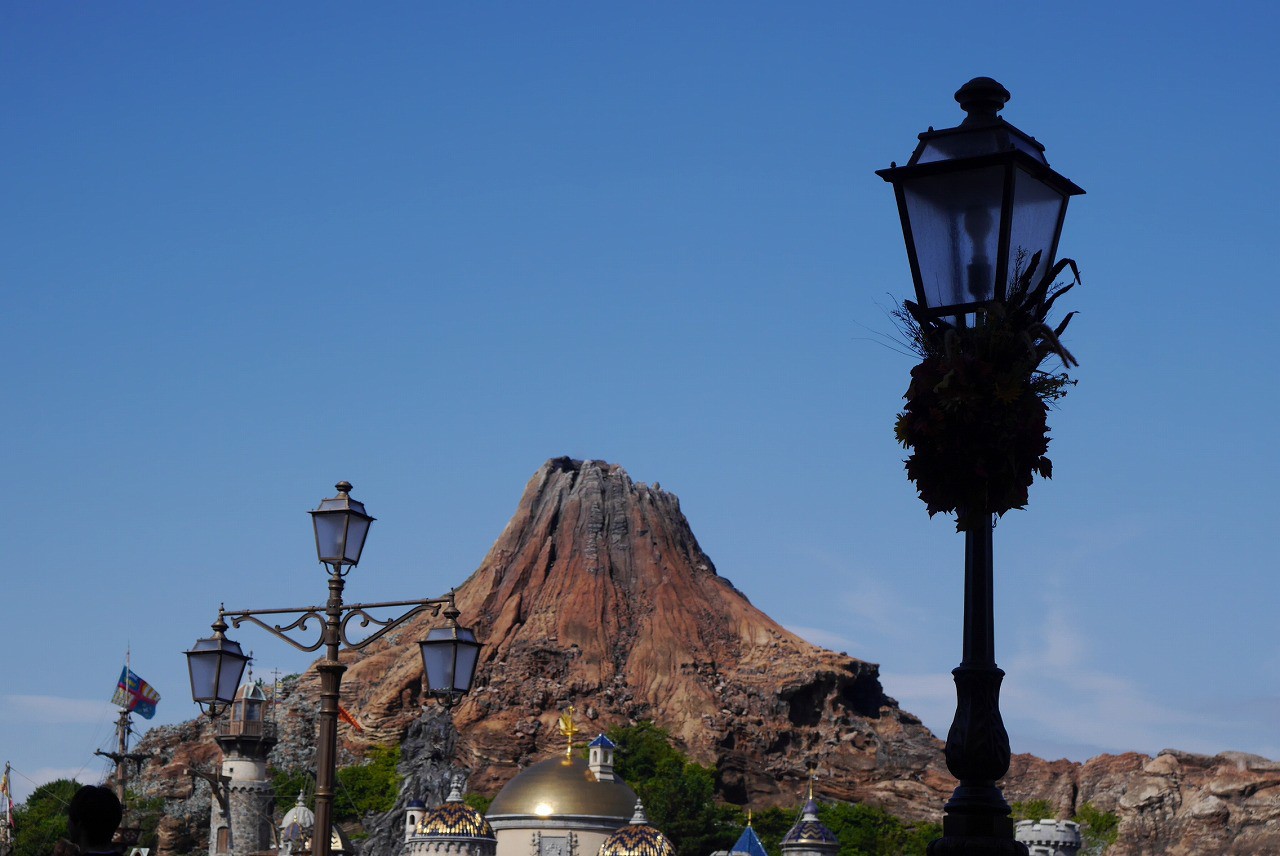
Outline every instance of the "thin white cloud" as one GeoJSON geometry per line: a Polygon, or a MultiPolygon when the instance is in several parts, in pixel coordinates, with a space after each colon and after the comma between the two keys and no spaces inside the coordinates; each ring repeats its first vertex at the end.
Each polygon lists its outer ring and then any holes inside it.
{"type": "Polygon", "coordinates": [[[899,592],[873,579],[864,578],[857,581],[855,587],[840,595],[842,603],[857,626],[863,627],[881,640],[901,640],[915,638],[918,634],[918,628],[925,625],[929,617],[926,611],[911,602],[899,592]]]}
{"type": "Polygon", "coordinates": [[[847,638],[820,628],[794,625],[787,625],[786,629],[811,643],[833,651],[839,651],[847,653],[856,648],[856,644],[851,640],[847,638]]]}
{"type": "MultiPolygon", "coordinates": [[[[1137,751],[1151,754],[1170,747],[1196,752],[1215,753],[1231,747],[1210,744],[1204,734],[1222,734],[1222,722],[1207,712],[1175,709],[1154,699],[1137,682],[1095,665],[1090,646],[1070,611],[1070,599],[1048,595],[1034,637],[1002,664],[1007,672],[1001,691],[1001,709],[1014,749],[1081,761],[1103,752],[1137,751]]],[[[903,708],[917,714],[936,735],[944,738],[954,713],[956,700],[953,679],[948,673],[898,674],[888,671],[881,676],[887,693],[897,699],[903,708]]]]}
{"type": "Polygon", "coordinates": [[[44,784],[61,779],[75,780],[83,784],[95,784],[103,780],[98,775],[86,776],[86,767],[63,768],[51,767],[42,767],[31,770],[20,770],[15,767],[11,778],[14,803],[23,803],[33,790],[44,784]]]}
{"type": "Polygon", "coordinates": [[[1203,734],[1216,732],[1217,724],[1213,719],[1168,706],[1149,696],[1139,681],[1116,674],[1097,664],[1088,640],[1081,631],[1081,618],[1073,613],[1074,601],[1052,584],[1045,595],[1037,634],[1009,659],[1001,709],[1010,728],[1059,743],[1100,747],[1109,752],[1136,751],[1152,753],[1168,746],[1206,752],[1203,734]]]}
{"type": "Polygon", "coordinates": [[[910,674],[895,673],[890,671],[881,673],[881,681],[886,693],[898,701],[901,708],[914,714],[937,736],[944,739],[955,711],[956,698],[953,678],[950,673],[932,673],[910,674]]]}
{"type": "Polygon", "coordinates": [[[9,724],[57,725],[70,724],[93,724],[113,715],[114,709],[108,701],[37,695],[0,695],[0,721],[9,724]]]}

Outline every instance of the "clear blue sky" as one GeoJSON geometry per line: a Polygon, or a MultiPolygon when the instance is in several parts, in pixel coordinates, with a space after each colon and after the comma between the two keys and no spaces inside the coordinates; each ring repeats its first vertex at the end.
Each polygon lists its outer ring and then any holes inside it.
{"type": "MultiPolygon", "coordinates": [[[[193,717],[181,651],[206,632],[218,606],[307,606],[325,595],[305,512],[347,478],[378,519],[348,594],[363,601],[438,595],[474,570],[510,515],[529,476],[552,455],[605,459],[675,492],[717,568],[777,620],[819,642],[881,664],[886,689],[943,734],[954,703],[948,672],[959,661],[962,542],[946,519],[929,520],[905,478],[891,426],[913,361],[884,347],[885,309],[910,283],[891,191],[872,171],[909,155],[919,131],[961,119],[951,93],[972,76],[993,75],[1014,94],[1004,116],[1045,143],[1050,163],[1089,192],[1072,203],[1062,247],[1084,272],[1067,344],[1081,360],[1080,384],[1052,417],[1055,480],[1034,486],[1030,511],[1010,513],[997,529],[998,658],[1007,671],[1004,708],[1015,750],[1082,759],[1106,750],[1243,750],[1280,758],[1280,658],[1275,645],[1277,497],[1275,236],[1278,14],[1272,4],[1028,3],[928,4],[780,3],[161,4],[21,2],[0,6],[4,405],[3,583],[0,587],[0,759],[13,761],[17,794],[57,774],[97,780],[113,714],[107,704],[124,655],[163,695],[154,724],[193,717]]],[[[238,633],[262,670],[300,671],[308,661],[258,630],[238,633]]]]}

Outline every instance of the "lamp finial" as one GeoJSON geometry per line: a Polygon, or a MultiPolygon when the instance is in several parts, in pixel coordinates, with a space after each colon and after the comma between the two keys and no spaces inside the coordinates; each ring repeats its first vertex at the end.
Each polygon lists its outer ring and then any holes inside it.
{"type": "Polygon", "coordinates": [[[975,77],[955,92],[954,97],[967,115],[962,125],[986,124],[996,121],[1000,111],[1010,99],[1010,93],[1000,84],[990,77],[975,77]]]}

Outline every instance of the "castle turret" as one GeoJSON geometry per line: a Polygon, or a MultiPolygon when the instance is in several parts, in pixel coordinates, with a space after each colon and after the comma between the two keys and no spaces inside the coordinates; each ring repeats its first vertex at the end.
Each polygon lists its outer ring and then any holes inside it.
{"type": "Polygon", "coordinates": [[[1027,845],[1030,856],[1077,856],[1083,845],[1083,841],[1078,824],[1072,821],[1060,821],[1049,819],[1035,821],[1029,820],[1019,821],[1015,827],[1015,840],[1027,845]]]}
{"type": "Polygon", "coordinates": [[[243,856],[269,848],[273,845],[272,818],[274,807],[274,794],[267,770],[267,756],[277,741],[276,725],[268,716],[270,704],[260,682],[250,682],[239,688],[228,717],[217,720],[215,738],[223,753],[221,772],[227,790],[226,813],[215,800],[211,814],[209,851],[214,856],[243,856]]]}
{"type": "Polygon", "coordinates": [[[614,766],[614,754],[617,747],[605,734],[600,734],[588,745],[589,751],[589,769],[598,782],[615,781],[614,766]]]}
{"type": "Polygon", "coordinates": [[[406,841],[413,837],[417,832],[427,810],[424,801],[417,799],[412,799],[408,803],[405,809],[404,823],[404,832],[406,841]]]}

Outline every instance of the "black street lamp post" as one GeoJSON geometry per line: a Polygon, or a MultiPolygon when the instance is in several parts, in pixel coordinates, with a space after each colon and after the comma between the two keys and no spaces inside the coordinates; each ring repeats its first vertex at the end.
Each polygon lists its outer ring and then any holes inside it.
{"type": "MultiPolygon", "coordinates": [[[[997,116],[1010,94],[991,78],[974,78],[954,95],[968,115],[958,127],[924,132],[908,164],[876,171],[894,187],[919,308],[924,315],[942,318],[958,328],[982,324],[984,309],[1005,299],[1009,281],[1038,252],[1042,271],[1052,270],[1069,197],[1085,192],[1049,167],[1041,144],[997,116]]],[[[1007,773],[1010,761],[1009,739],[999,711],[999,692],[1004,672],[997,667],[994,652],[992,529],[994,518],[990,508],[961,509],[971,523],[966,529],[962,663],[953,672],[957,690],[957,710],[946,741],[946,764],[959,783],[945,809],[943,837],[929,846],[931,856],[950,854],[1027,854],[1027,848],[1014,840],[1009,807],[996,783],[1007,773]]]]}
{"type": "Polygon", "coordinates": [[[350,498],[351,484],[340,481],[337,496],[324,500],[312,514],[319,560],[329,568],[329,596],[325,605],[282,609],[232,610],[220,608],[212,637],[199,640],[187,654],[194,700],[212,717],[217,717],[234,699],[247,658],[237,642],[225,638],[228,622],[237,629],[245,620],[255,624],[306,653],[325,648],[325,656],[316,666],[321,678],[320,709],[317,720],[316,789],[312,851],[315,856],[330,856],[340,682],[346,666],[339,661],[339,649],[361,649],[422,612],[445,616],[446,626],[432,629],[421,643],[427,693],[450,708],[471,688],[480,647],[472,631],[457,624],[458,613],[452,592],[445,598],[344,605],[342,597],[347,572],[358,563],[372,518],[366,513],[363,504],[350,498]],[[347,635],[347,624],[358,616],[361,626],[378,625],[376,632],[354,642],[347,635]],[[287,635],[294,630],[306,632],[312,620],[320,624],[319,638],[303,643],[287,635]],[[413,607],[398,617],[382,620],[367,611],[394,607],[413,607]],[[268,615],[297,616],[289,625],[269,624],[256,617],[268,615]]]}

